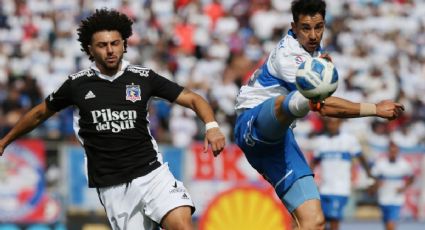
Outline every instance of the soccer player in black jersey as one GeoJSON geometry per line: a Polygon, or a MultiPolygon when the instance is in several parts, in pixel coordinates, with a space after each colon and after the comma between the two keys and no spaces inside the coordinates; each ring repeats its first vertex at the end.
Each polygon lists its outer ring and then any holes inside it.
{"type": "Polygon", "coordinates": [[[9,144],[20,136],[30,131],[57,112],[69,106],[74,106],[74,128],[77,136],[86,151],[89,183],[89,187],[97,188],[100,200],[105,209],[110,223],[113,229],[156,229],[159,223],[166,230],[179,229],[192,229],[191,215],[194,210],[193,202],[182,183],[177,181],[163,162],[156,143],[149,131],[148,110],[149,102],[152,97],[159,97],[186,107],[192,109],[206,125],[205,144],[205,152],[210,144],[215,157],[223,150],[225,143],[224,137],[215,121],[212,109],[202,97],[157,74],[148,68],[130,64],[122,58],[127,49],[127,40],[132,34],[132,21],[125,15],[114,10],[100,9],[83,21],[77,31],[83,52],[87,53],[93,64],[90,68],[69,76],[59,88],[20,119],[14,127],[0,142],[0,156],[9,144]]]}

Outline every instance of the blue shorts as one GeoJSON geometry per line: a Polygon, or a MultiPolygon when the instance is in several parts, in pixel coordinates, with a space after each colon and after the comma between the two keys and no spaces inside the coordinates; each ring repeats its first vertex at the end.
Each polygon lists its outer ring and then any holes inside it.
{"type": "Polygon", "coordinates": [[[269,142],[263,138],[255,126],[257,118],[263,104],[261,104],[251,109],[248,109],[238,116],[235,128],[235,141],[245,154],[248,161],[274,188],[278,196],[282,198],[296,180],[302,177],[313,175],[313,174],[305,159],[303,154],[296,142],[291,128],[287,128],[284,134],[280,140],[273,142],[269,142]]]}
{"type": "Polygon", "coordinates": [[[399,219],[400,214],[401,206],[397,205],[380,205],[381,210],[382,214],[382,218],[384,222],[394,221],[398,221],[399,219]]]}
{"type": "Polygon", "coordinates": [[[348,198],[347,196],[327,195],[321,195],[321,204],[326,220],[342,220],[343,218],[343,212],[344,208],[347,204],[348,198]]]}

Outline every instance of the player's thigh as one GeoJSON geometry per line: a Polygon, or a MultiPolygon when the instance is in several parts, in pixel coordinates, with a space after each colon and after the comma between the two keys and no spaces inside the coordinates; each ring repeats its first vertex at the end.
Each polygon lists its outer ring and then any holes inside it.
{"type": "Polygon", "coordinates": [[[172,217],[182,218],[181,220],[191,219],[191,215],[195,209],[193,202],[185,186],[172,175],[167,165],[160,166],[160,172],[153,180],[146,197],[144,199],[146,203],[144,213],[157,223],[162,223],[166,216],[171,214],[171,220],[176,219],[172,217]],[[189,212],[185,211],[189,209],[189,212]]]}
{"type": "Polygon", "coordinates": [[[145,205],[143,199],[146,193],[146,189],[141,189],[133,184],[134,180],[131,184],[123,184],[99,189],[99,195],[104,206],[108,219],[113,230],[128,230],[133,229],[152,230],[157,229],[158,224],[144,214],[143,211],[145,205]]]}
{"type": "Polygon", "coordinates": [[[192,208],[189,206],[182,206],[174,209],[168,212],[163,218],[161,222],[161,226],[166,229],[168,230],[179,229],[193,229],[192,224],[192,218],[191,216],[192,212],[192,208]]]}
{"type": "Polygon", "coordinates": [[[323,229],[324,227],[325,220],[322,211],[321,207],[320,200],[316,199],[311,199],[313,200],[307,200],[295,209],[292,213],[292,214],[296,220],[298,225],[299,225],[300,229],[323,229]]]}
{"type": "Polygon", "coordinates": [[[295,214],[299,213],[300,217],[307,215],[306,210],[309,210],[309,212],[314,212],[311,214],[319,214],[323,216],[322,210],[320,202],[320,195],[317,186],[314,181],[313,176],[306,176],[297,179],[292,185],[285,193],[282,198],[282,201],[288,210],[290,212],[295,214]]]}

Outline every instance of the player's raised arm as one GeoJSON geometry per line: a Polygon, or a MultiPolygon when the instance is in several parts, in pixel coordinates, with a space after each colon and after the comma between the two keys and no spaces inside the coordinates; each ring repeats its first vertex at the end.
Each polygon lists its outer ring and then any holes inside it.
{"type": "Polygon", "coordinates": [[[394,102],[390,100],[385,100],[380,102],[376,104],[368,103],[355,103],[348,100],[332,96],[325,99],[317,110],[321,115],[326,116],[341,118],[354,118],[359,117],[374,116],[388,119],[390,120],[395,119],[401,115],[404,111],[404,107],[402,104],[394,102]]]}
{"type": "Polygon", "coordinates": [[[213,151],[214,156],[219,155],[224,148],[225,144],[225,140],[224,136],[221,132],[217,123],[215,120],[213,111],[209,104],[202,97],[195,93],[185,88],[179,95],[175,101],[178,104],[188,108],[192,109],[202,121],[206,124],[205,145],[204,151],[207,151],[208,147],[208,143],[210,144],[213,151]]]}
{"type": "Polygon", "coordinates": [[[49,110],[46,105],[45,100],[43,102],[36,106],[23,116],[12,129],[7,135],[0,140],[0,157],[3,153],[5,148],[12,142],[19,137],[29,132],[35,128],[44,121],[55,113],[55,111],[49,110]]]}

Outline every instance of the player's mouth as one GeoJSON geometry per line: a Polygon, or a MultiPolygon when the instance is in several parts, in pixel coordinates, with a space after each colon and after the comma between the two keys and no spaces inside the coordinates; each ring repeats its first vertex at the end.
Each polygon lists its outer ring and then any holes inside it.
{"type": "Polygon", "coordinates": [[[107,63],[111,63],[111,64],[116,62],[118,59],[118,58],[114,56],[112,57],[108,57],[106,60],[107,63]]]}
{"type": "Polygon", "coordinates": [[[309,44],[308,42],[308,47],[311,48],[315,48],[319,45],[318,44],[317,42],[310,42],[309,44]]]}

